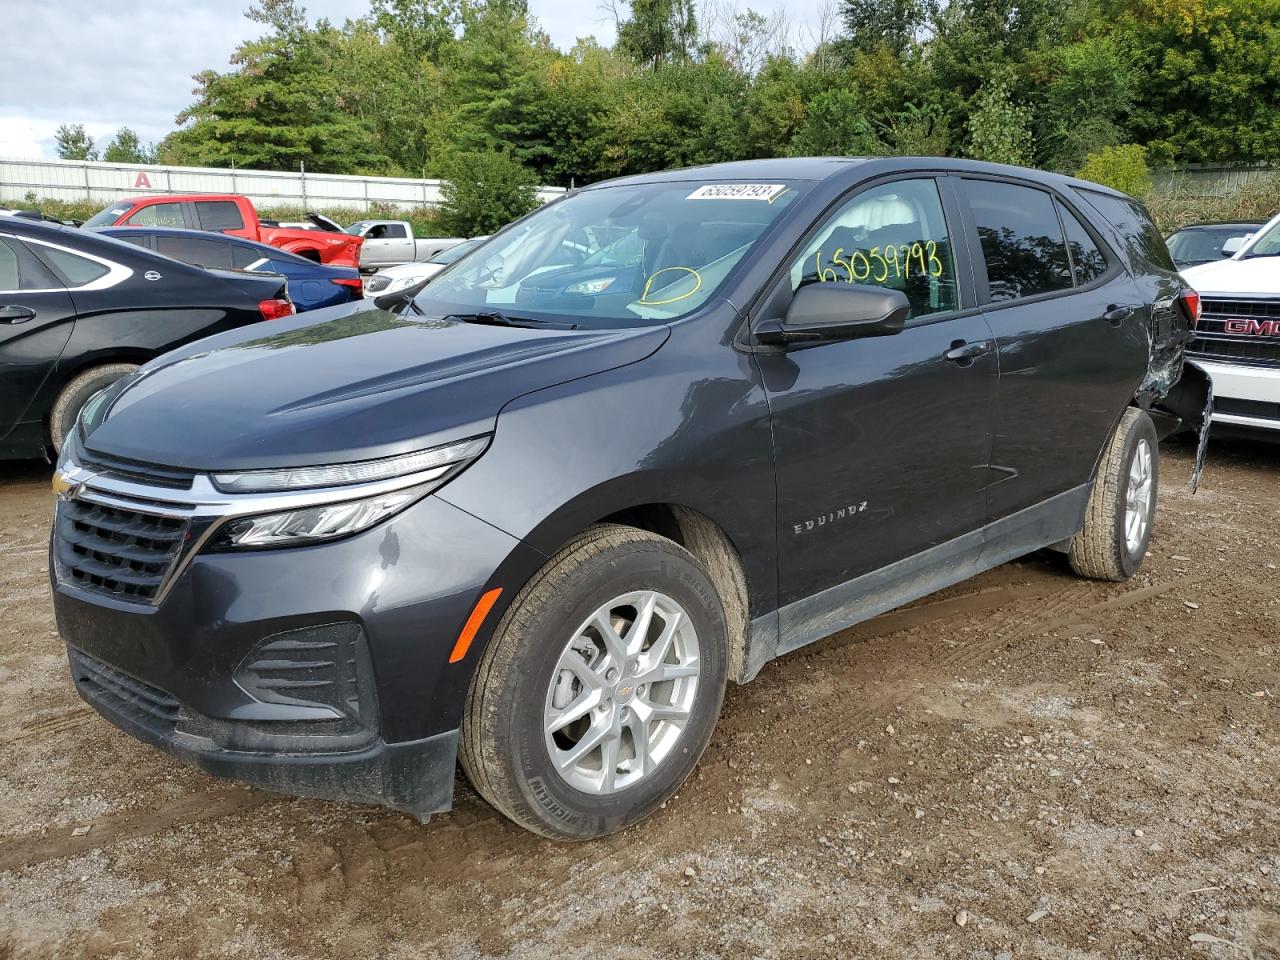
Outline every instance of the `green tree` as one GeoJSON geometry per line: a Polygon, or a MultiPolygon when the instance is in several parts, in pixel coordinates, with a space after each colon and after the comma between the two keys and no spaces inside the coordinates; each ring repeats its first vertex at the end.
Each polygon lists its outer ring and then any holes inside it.
{"type": "Polygon", "coordinates": [[[630,18],[617,24],[618,49],[637,63],[655,68],[668,63],[683,63],[693,59],[698,44],[698,29],[694,0],[632,0],[630,18]]]}
{"type": "Polygon", "coordinates": [[[1107,146],[1088,156],[1076,174],[1079,178],[1103,184],[1138,198],[1143,198],[1150,192],[1152,184],[1147,161],[1147,149],[1141,145],[1127,144],[1118,146],[1107,146]]]}
{"type": "Polygon", "coordinates": [[[1032,135],[1030,130],[1031,112],[1028,108],[1015,104],[1012,100],[1006,82],[995,80],[984,87],[975,99],[975,105],[966,123],[969,136],[967,154],[974,159],[1018,165],[1029,165],[1032,161],[1032,135]]]}
{"type": "Polygon", "coordinates": [[[61,159],[80,160],[96,160],[99,156],[94,147],[94,140],[87,133],[83,124],[78,123],[71,125],[63,124],[58,127],[55,136],[57,153],[61,159]]]}
{"type": "Polygon", "coordinates": [[[848,155],[871,155],[883,153],[886,149],[871,124],[860,112],[858,98],[847,89],[833,88],[818,94],[806,106],[806,116],[791,145],[791,154],[803,156],[848,155]]]}
{"type": "Polygon", "coordinates": [[[341,55],[342,35],[323,20],[314,28],[308,26],[303,9],[292,0],[263,0],[260,6],[250,7],[249,18],[270,28],[266,36],[238,47],[232,62],[240,68],[223,74],[208,70],[196,75],[199,99],[177,118],[184,126],[161,143],[161,154],[174,162],[212,166],[240,165],[268,169],[297,169],[302,163],[311,172],[352,173],[386,169],[390,159],[374,147],[370,129],[347,111],[344,91],[337,82],[334,61],[341,55]]]}
{"type": "Polygon", "coordinates": [[[844,46],[850,59],[854,53],[869,53],[884,46],[896,56],[902,57],[910,49],[937,11],[937,0],[843,0],[840,12],[846,33],[844,46]]]}
{"type": "Polygon", "coordinates": [[[518,162],[499,152],[461,152],[451,155],[448,177],[441,189],[441,204],[437,211],[437,222],[442,230],[452,235],[468,237],[492,233],[533,209],[538,203],[534,178],[518,162]]]}
{"type": "Polygon", "coordinates": [[[143,145],[134,131],[128,127],[121,127],[105,148],[102,157],[103,161],[118,163],[149,164],[156,162],[156,149],[154,145],[143,145]]]}
{"type": "Polygon", "coordinates": [[[1105,0],[1101,18],[1132,60],[1138,81],[1127,125],[1130,140],[1149,144],[1155,153],[1185,161],[1280,160],[1280,0],[1105,0]]]}
{"type": "Polygon", "coordinates": [[[1034,68],[1040,75],[1042,93],[1035,123],[1037,144],[1041,162],[1053,169],[1065,170],[1076,169],[1091,150],[1120,142],[1124,136],[1123,124],[1133,104],[1138,77],[1130,58],[1113,35],[1090,35],[1076,42],[1050,48],[1037,58],[1034,68]]]}

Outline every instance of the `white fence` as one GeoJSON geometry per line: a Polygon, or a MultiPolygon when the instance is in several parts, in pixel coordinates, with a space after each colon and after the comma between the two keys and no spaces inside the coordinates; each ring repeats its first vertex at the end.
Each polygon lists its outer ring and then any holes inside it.
{"type": "MultiPolygon", "coordinates": [[[[86,200],[105,205],[121,198],[146,195],[231,193],[246,195],[257,207],[295,206],[313,209],[328,207],[357,207],[367,210],[374,204],[388,204],[403,208],[433,207],[439,204],[441,180],[371,177],[251,170],[106,163],[95,161],[0,159],[0,201],[21,202],[29,194],[44,198],[72,201],[86,200]]],[[[563,188],[543,187],[537,193],[544,203],[564,192],[563,188]]]]}

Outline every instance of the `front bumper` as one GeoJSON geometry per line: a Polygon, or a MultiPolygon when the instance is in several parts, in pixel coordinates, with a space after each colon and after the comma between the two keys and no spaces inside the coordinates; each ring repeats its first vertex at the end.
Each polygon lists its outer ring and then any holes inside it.
{"type": "Polygon", "coordinates": [[[423,816],[449,808],[451,801],[458,727],[473,668],[502,610],[492,610],[466,659],[450,664],[449,654],[479,595],[504,584],[504,601],[545,559],[519,541],[432,495],[365,532],[334,542],[299,548],[193,554],[155,603],[108,595],[91,583],[69,581],[51,561],[55,613],[78,691],[86,701],[124,731],[207,771],[286,793],[382,804],[423,816]]]}
{"type": "Polygon", "coordinates": [[[128,677],[70,646],[68,652],[73,681],[81,697],[110,722],[130,735],[215,776],[233,779],[281,793],[383,805],[422,817],[451,808],[458,730],[451,730],[415,741],[389,744],[379,739],[358,750],[336,753],[263,752],[225,749],[211,739],[183,726],[193,717],[178,701],[162,691],[128,677]]]}
{"type": "Polygon", "coordinates": [[[1239,364],[1227,364],[1196,358],[1195,359],[1212,377],[1215,399],[1213,423],[1239,428],[1280,431],[1280,368],[1239,364]]]}

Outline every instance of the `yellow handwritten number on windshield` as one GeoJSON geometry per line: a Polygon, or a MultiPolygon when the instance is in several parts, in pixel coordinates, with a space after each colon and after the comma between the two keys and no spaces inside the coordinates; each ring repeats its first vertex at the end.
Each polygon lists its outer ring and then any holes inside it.
{"type": "Polygon", "coordinates": [[[642,295],[637,304],[645,306],[655,306],[673,303],[691,296],[698,292],[702,284],[702,278],[699,272],[692,268],[681,266],[673,266],[660,269],[649,276],[645,284],[642,295]],[[692,275],[695,281],[694,286],[689,290],[676,296],[661,300],[648,300],[655,279],[662,274],[671,271],[681,271],[692,275]]]}

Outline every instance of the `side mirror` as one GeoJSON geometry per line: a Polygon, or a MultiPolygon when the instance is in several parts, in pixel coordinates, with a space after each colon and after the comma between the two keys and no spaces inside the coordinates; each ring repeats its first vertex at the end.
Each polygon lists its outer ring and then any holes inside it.
{"type": "Polygon", "coordinates": [[[1222,246],[1220,252],[1223,257],[1228,257],[1232,256],[1241,250],[1251,235],[1246,235],[1228,238],[1222,246]]]}
{"type": "Polygon", "coordinates": [[[892,335],[902,331],[910,311],[910,303],[902,291],[869,285],[821,282],[804,285],[796,291],[784,320],[765,321],[757,326],[753,334],[758,342],[771,345],[785,345],[844,340],[863,337],[892,335]]]}

